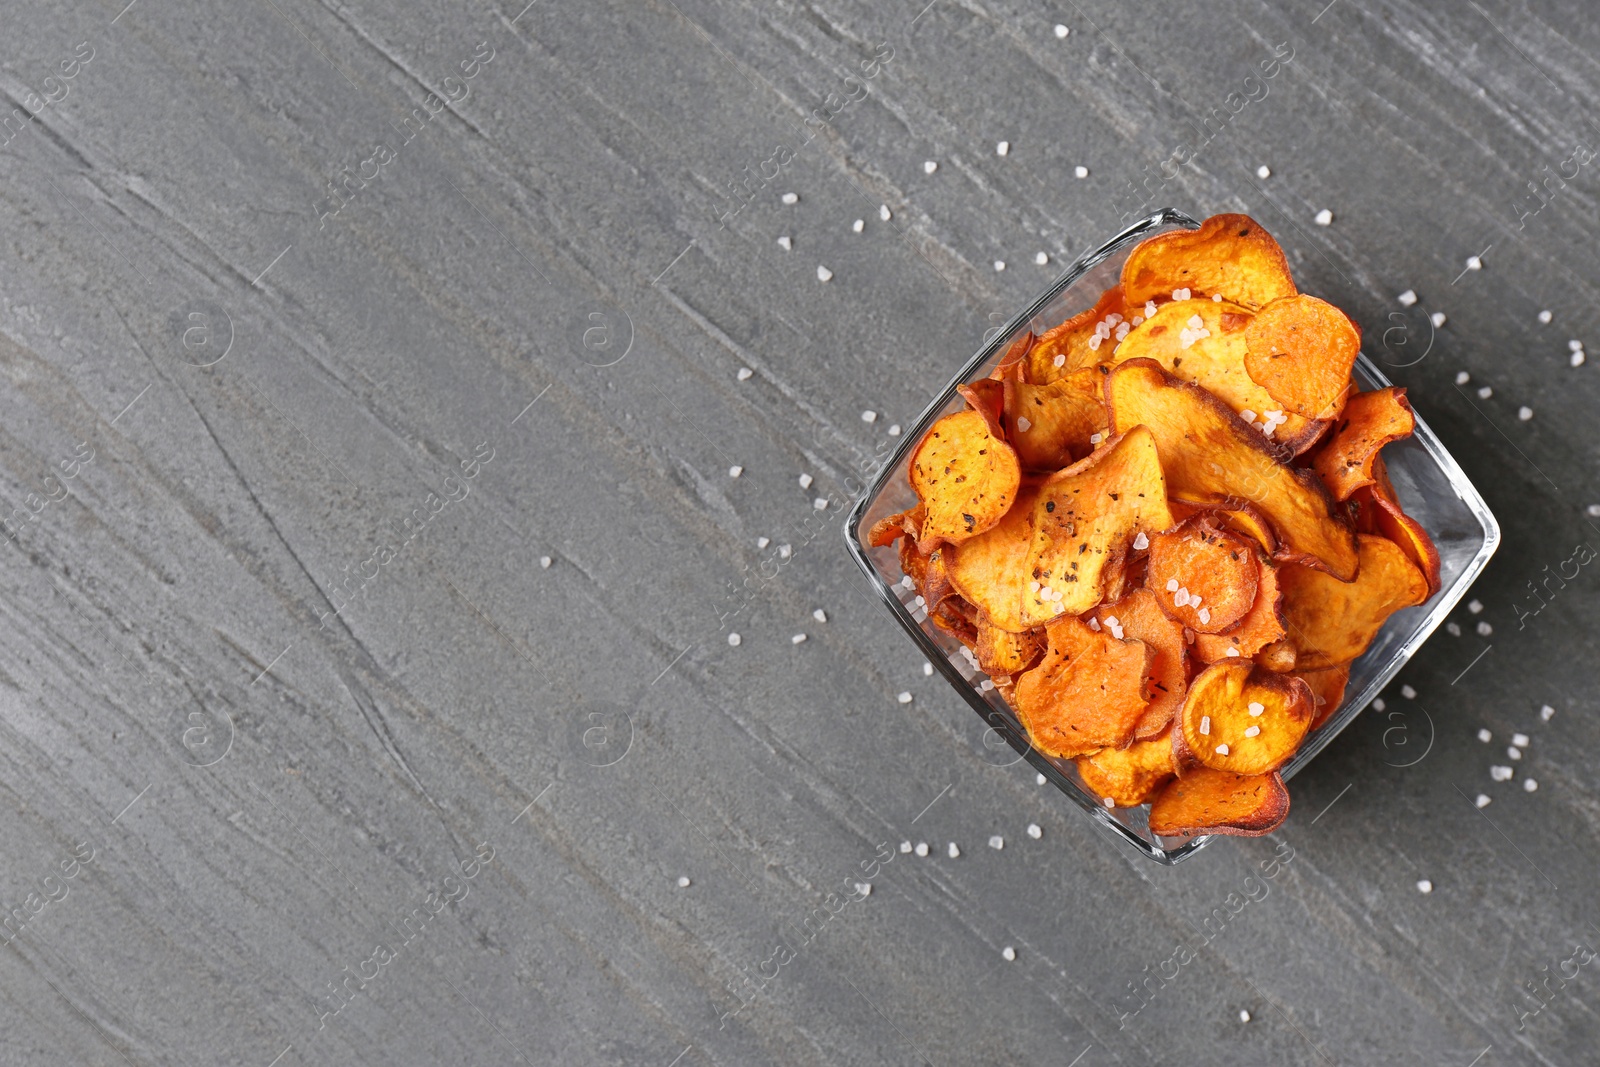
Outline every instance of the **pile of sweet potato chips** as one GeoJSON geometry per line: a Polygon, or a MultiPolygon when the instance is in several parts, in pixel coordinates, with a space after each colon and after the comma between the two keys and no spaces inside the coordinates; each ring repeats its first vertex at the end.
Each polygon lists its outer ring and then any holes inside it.
{"type": "Polygon", "coordinates": [[[1115,285],[1089,311],[1010,346],[991,377],[960,387],[967,408],[937,420],[912,453],[909,477],[920,503],[872,528],[872,545],[894,544],[932,622],[964,643],[1004,694],[1041,753],[1075,762],[1083,781],[1110,807],[1150,804],[1149,826],[1156,835],[1265,834],[1287,817],[1288,794],[1278,771],[1339,706],[1350,669],[1394,610],[1425,602],[1439,587],[1439,556],[1424,530],[1401,509],[1379,453],[1383,445],[1413,433],[1414,416],[1400,387],[1358,393],[1351,378],[1360,331],[1338,308],[1297,291],[1279,245],[1250,217],[1219,214],[1196,230],[1164,233],[1135,247],[1115,285]]]}

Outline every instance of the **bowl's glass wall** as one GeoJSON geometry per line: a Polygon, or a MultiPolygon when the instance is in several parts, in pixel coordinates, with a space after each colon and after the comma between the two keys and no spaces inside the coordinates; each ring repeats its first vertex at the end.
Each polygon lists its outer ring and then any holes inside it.
{"type": "MultiPolygon", "coordinates": [[[[850,549],[893,615],[991,728],[985,739],[988,761],[997,765],[1026,760],[1109,831],[1147,856],[1165,863],[1175,862],[1204,845],[1210,838],[1161,838],[1149,833],[1146,808],[1106,809],[1082,783],[1072,762],[1048,757],[1032,748],[1002,693],[977,666],[961,643],[932,624],[901,576],[896,549],[867,547],[862,536],[877,521],[916,504],[907,476],[910,452],[934,420],[965,406],[955,386],[987,376],[1012,341],[1031,329],[1040,333],[1093,306],[1102,292],[1116,283],[1130,247],[1151,234],[1198,224],[1187,216],[1168,209],[1137,223],[1070,269],[1005,328],[995,333],[931,404],[852,513],[846,527],[850,549]]],[[[1498,541],[1498,527],[1481,498],[1419,416],[1415,437],[1386,447],[1383,456],[1404,508],[1430,533],[1440,553],[1442,588],[1428,603],[1396,613],[1352,669],[1343,704],[1327,724],[1310,737],[1282,773],[1288,779],[1309,761],[1371,701],[1447,614],[1486,563],[1498,541]]],[[[1390,383],[1362,356],[1355,376],[1363,389],[1379,388],[1390,383]]]]}

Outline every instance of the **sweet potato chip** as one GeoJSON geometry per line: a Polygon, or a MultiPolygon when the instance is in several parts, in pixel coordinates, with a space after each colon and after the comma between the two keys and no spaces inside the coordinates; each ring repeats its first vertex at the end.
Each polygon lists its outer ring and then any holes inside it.
{"type": "Polygon", "coordinates": [[[1187,689],[1186,655],[1183,628],[1163,611],[1150,590],[1140,587],[1113,602],[1101,605],[1094,613],[1096,623],[1116,639],[1132,638],[1142,641],[1152,650],[1144,692],[1148,702],[1135,728],[1135,739],[1144,740],[1165,732],[1183,701],[1187,689]]]}
{"type": "Polygon", "coordinates": [[[1033,528],[1033,509],[1040,483],[1037,477],[1025,477],[1019,485],[1016,503],[995,526],[957,546],[945,546],[944,551],[951,582],[960,594],[979,608],[995,628],[1022,634],[1033,627],[1022,619],[1022,604],[1030,579],[1029,570],[1033,528]]]}
{"type": "Polygon", "coordinates": [[[1165,613],[1198,633],[1214,634],[1224,631],[1244,618],[1256,601],[1259,566],[1254,548],[1236,535],[1216,528],[1203,512],[1151,538],[1147,581],[1165,613]]]}
{"type": "Polygon", "coordinates": [[[1180,522],[1198,513],[1205,512],[1211,515],[1213,523],[1255,541],[1269,559],[1276,550],[1279,543],[1269,521],[1253,506],[1241,499],[1212,504],[1200,504],[1169,496],[1169,506],[1175,519],[1180,522]]]}
{"type": "Polygon", "coordinates": [[[1412,435],[1416,421],[1403,387],[1389,387],[1354,395],[1349,398],[1332,437],[1317,452],[1313,459],[1313,467],[1336,500],[1348,500],[1355,490],[1375,483],[1373,465],[1379,451],[1385,444],[1412,435]]]}
{"type": "Polygon", "coordinates": [[[1120,287],[1114,286],[1104,292],[1094,306],[1042,334],[1027,355],[1025,377],[1030,384],[1043,385],[1080,368],[1092,366],[1110,356],[1113,343],[1103,336],[1096,340],[1098,325],[1114,315],[1121,317],[1124,311],[1120,287]]]}
{"type": "Polygon", "coordinates": [[[1109,436],[1100,374],[1091,367],[1065,374],[1045,386],[1009,380],[1005,383],[1004,416],[1007,438],[1012,444],[1025,470],[1055,472],[1086,456],[1093,450],[1092,435],[1109,436]]]}
{"type": "Polygon", "coordinates": [[[1281,616],[1281,595],[1276,566],[1260,561],[1256,596],[1250,610],[1241,621],[1228,630],[1215,634],[1196,633],[1191,651],[1200,662],[1211,663],[1238,659],[1249,660],[1264,648],[1283,638],[1286,632],[1281,616]]]}
{"type": "Polygon", "coordinates": [[[1121,285],[1125,304],[1132,309],[1156,299],[1170,299],[1175,290],[1187,288],[1194,297],[1218,295],[1254,311],[1279,298],[1297,294],[1285,256],[1276,241],[1254,220],[1241,214],[1222,214],[1207,218],[1197,230],[1172,231],[1147,239],[1134,249],[1123,266],[1121,285]]]}
{"type": "Polygon", "coordinates": [[[1321,424],[1281,410],[1282,405],[1246,371],[1247,336],[1252,314],[1236,304],[1203,299],[1168,302],[1130,332],[1113,353],[1115,363],[1137,358],[1152,358],[1176,378],[1199,385],[1218,397],[1257,431],[1287,452],[1279,452],[1286,458],[1299,452],[1320,434],[1321,424]],[[1270,412],[1282,417],[1282,422],[1270,422],[1265,416],[1270,412]]]}
{"type": "Polygon", "coordinates": [[[942,541],[957,544],[994,526],[1006,513],[1014,499],[1020,479],[1020,467],[1014,450],[991,431],[984,415],[977,411],[951,413],[935,422],[911,456],[910,482],[927,510],[918,542],[926,550],[942,541]]]}
{"type": "Polygon", "coordinates": [[[1389,482],[1380,457],[1375,457],[1374,484],[1357,489],[1351,498],[1357,509],[1357,529],[1362,532],[1377,533],[1395,542],[1421,571],[1427,581],[1430,597],[1441,588],[1440,556],[1430,537],[1418,522],[1404,512],[1398,503],[1393,487],[1389,482]]]}
{"type": "Polygon", "coordinates": [[[903,537],[915,541],[920,535],[920,529],[925,513],[923,506],[920,502],[912,508],[887,517],[874,524],[869,531],[868,542],[872,547],[884,547],[903,537]]]}
{"type": "Polygon", "coordinates": [[[1298,672],[1297,676],[1311,689],[1316,708],[1311,729],[1316,730],[1326,723],[1334,714],[1341,704],[1350,673],[1350,665],[1320,670],[1298,672]]]}
{"type": "Polygon", "coordinates": [[[1026,358],[1039,338],[1031,330],[1011,342],[994,369],[988,377],[995,380],[1005,380],[1013,377],[1013,373],[1017,368],[1025,366],[1026,358]]]}
{"type": "Polygon", "coordinates": [[[1162,836],[1193,836],[1207,834],[1242,836],[1262,836],[1278,828],[1286,818],[1289,810],[1289,795],[1281,777],[1276,771],[1261,775],[1247,776],[1199,767],[1189,774],[1169,782],[1152,802],[1149,823],[1152,833],[1162,836]]]}
{"type": "Polygon", "coordinates": [[[1293,641],[1286,637],[1271,643],[1262,648],[1253,658],[1257,665],[1269,671],[1282,674],[1292,672],[1297,665],[1298,651],[1293,641]]]}
{"type": "Polygon", "coordinates": [[[1011,675],[1020,673],[1034,666],[1044,654],[1045,637],[1039,632],[1013,633],[997,628],[980,613],[976,629],[976,643],[974,649],[980,668],[990,675],[1011,675]]]}
{"type": "Polygon", "coordinates": [[[1277,558],[1314,564],[1345,580],[1354,577],[1357,561],[1354,532],[1336,513],[1331,499],[1312,471],[1285,466],[1261,437],[1224,404],[1200,387],[1172,378],[1154,360],[1136,359],[1118,365],[1107,374],[1106,391],[1113,432],[1124,433],[1142,424],[1154,437],[1169,491],[1180,498],[1221,503],[1233,498],[1246,498],[1271,524],[1280,542],[1277,558]]]}
{"type": "Polygon", "coordinates": [[[1048,648],[1041,663],[1017,678],[1011,701],[1037,750],[1054,757],[1076,757],[1103,747],[1123,747],[1129,742],[1145,706],[1144,684],[1152,651],[1144,643],[1133,639],[1117,640],[1104,630],[1094,631],[1078,618],[1066,617],[1047,627],[1048,648]]]}
{"type": "Polygon", "coordinates": [[[1108,577],[1118,578],[1130,541],[1139,533],[1153,534],[1171,525],[1161,464],[1150,431],[1137,427],[1111,440],[1083,460],[1044,480],[1032,510],[1033,533],[1029,561],[1029,583],[1022,602],[1022,620],[1030,628],[1064,615],[1080,615],[1105,597],[1108,577]]]}
{"type": "Polygon", "coordinates": [[[966,384],[957,386],[957,391],[968,404],[970,409],[979,412],[983,417],[991,435],[1004,440],[1006,436],[1002,421],[1005,387],[1001,381],[989,377],[966,384]]]}
{"type": "Polygon", "coordinates": [[[1075,763],[1086,786],[1103,800],[1111,800],[1117,807],[1131,807],[1146,803],[1176,772],[1171,741],[1168,732],[1164,730],[1153,739],[1135,742],[1126,748],[1105,747],[1095,753],[1077,758],[1075,763]]]}
{"type": "Polygon", "coordinates": [[[1394,610],[1422,603],[1429,596],[1427,579],[1394,542],[1378,535],[1360,534],[1359,539],[1359,571],[1353,582],[1340,582],[1321,571],[1290,563],[1279,570],[1284,594],[1284,620],[1290,636],[1299,650],[1298,669],[1319,670],[1350,663],[1362,654],[1394,610]]]}
{"type": "Polygon", "coordinates": [[[1245,329],[1248,351],[1244,362],[1250,377],[1262,386],[1281,409],[1309,419],[1327,420],[1338,414],[1351,388],[1350,375],[1360,348],[1360,330],[1339,308],[1309,295],[1281,297],[1264,306],[1245,329]]]}
{"type": "Polygon", "coordinates": [[[1259,775],[1277,769],[1290,759],[1309,730],[1315,711],[1315,701],[1305,681],[1261,669],[1248,662],[1213,664],[1192,681],[1172,738],[1180,766],[1192,763],[1241,775],[1259,775]]]}

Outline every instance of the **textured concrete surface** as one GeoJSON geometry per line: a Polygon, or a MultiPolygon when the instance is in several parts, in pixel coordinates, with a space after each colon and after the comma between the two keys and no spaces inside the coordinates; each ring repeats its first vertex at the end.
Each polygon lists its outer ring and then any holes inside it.
{"type": "Polygon", "coordinates": [[[1,1063],[22,1065],[569,1064],[1590,1064],[1600,1035],[1600,920],[1593,568],[1550,581],[1595,530],[1597,366],[1570,367],[1568,338],[1595,340],[1600,22],[1579,0],[1118,4],[1095,0],[488,2],[65,0],[5,4],[0,84],[12,113],[0,151],[0,507],[7,516],[0,566],[0,939],[1,1063]],[[1172,870],[1125,851],[1024,769],[986,762],[978,719],[924,669],[842,551],[845,479],[873,462],[995,324],[1143,205],[1250,212],[1280,236],[1303,287],[1351,309],[1374,356],[1445,440],[1497,510],[1506,541],[1473,595],[1385,695],[1293,784],[1294,814],[1273,839],[1221,842],[1172,870]]]}

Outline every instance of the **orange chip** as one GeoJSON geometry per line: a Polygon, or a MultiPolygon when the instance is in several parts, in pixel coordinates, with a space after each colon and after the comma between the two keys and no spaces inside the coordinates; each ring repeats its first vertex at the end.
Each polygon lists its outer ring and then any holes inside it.
{"type": "Polygon", "coordinates": [[[1026,365],[1026,358],[1039,338],[1030,330],[1011,343],[989,376],[992,380],[1005,380],[1012,377],[1013,371],[1026,365]]]}
{"type": "Polygon", "coordinates": [[[1146,803],[1176,772],[1171,741],[1168,732],[1164,730],[1153,739],[1135,742],[1125,748],[1105,747],[1092,754],[1078,757],[1075,761],[1079,773],[1087,787],[1103,800],[1110,799],[1117,807],[1131,807],[1146,803]]]}
{"type": "Polygon", "coordinates": [[[1174,377],[1204,387],[1250,423],[1261,434],[1284,459],[1298,453],[1318,437],[1323,425],[1280,410],[1281,404],[1246,371],[1247,332],[1254,315],[1236,304],[1205,299],[1191,299],[1166,303],[1152,316],[1133,329],[1112,354],[1114,363],[1137,358],[1152,358],[1174,377]],[[1272,425],[1265,417],[1269,411],[1282,416],[1282,421],[1272,425]]]}
{"type": "Polygon", "coordinates": [[[1195,632],[1215,634],[1227,629],[1244,618],[1256,600],[1259,566],[1254,548],[1234,534],[1220,530],[1202,512],[1151,539],[1147,581],[1164,611],[1195,632]]]}
{"type": "Polygon", "coordinates": [[[1150,831],[1158,836],[1193,836],[1207,834],[1239,836],[1262,836],[1278,828],[1286,818],[1289,810],[1289,795],[1281,777],[1276,771],[1260,775],[1248,776],[1198,767],[1189,774],[1169,782],[1152,802],[1149,821],[1150,831]]]}
{"type": "Polygon", "coordinates": [[[1197,230],[1172,231],[1145,240],[1131,252],[1122,269],[1121,284],[1125,305],[1137,309],[1148,301],[1171,299],[1174,291],[1186,287],[1193,296],[1219,296],[1255,311],[1274,300],[1297,293],[1285,256],[1276,241],[1254,220],[1242,214],[1222,214],[1207,218],[1197,230]]]}
{"type": "Polygon", "coordinates": [[[1401,510],[1380,456],[1375,458],[1374,469],[1375,483],[1356,490],[1351,499],[1357,509],[1357,528],[1362,532],[1377,533],[1395,542],[1421,571],[1428,583],[1430,597],[1441,588],[1440,556],[1430,537],[1418,522],[1401,510]]]}
{"type": "Polygon", "coordinates": [[[1032,628],[1064,615],[1080,615],[1104,599],[1109,578],[1120,583],[1121,563],[1133,538],[1141,532],[1154,533],[1171,525],[1160,461],[1150,432],[1136,426],[1127,433],[1111,439],[1085,459],[1049,477],[1042,484],[1032,510],[1033,531],[1029,563],[1029,583],[1022,602],[1022,621],[1032,628]]]}
{"type": "Polygon", "coordinates": [[[1247,661],[1242,663],[1221,663],[1210,666],[1192,681],[1174,732],[1174,746],[1180,765],[1196,764],[1241,775],[1258,775],[1277,769],[1291,758],[1310,728],[1316,707],[1312,693],[1302,680],[1262,670],[1247,661]]]}
{"type": "Polygon", "coordinates": [[[1292,640],[1284,637],[1263,647],[1253,658],[1258,665],[1269,671],[1282,674],[1292,672],[1297,665],[1298,651],[1292,640]]]}
{"type": "Polygon", "coordinates": [[[983,417],[991,435],[1006,440],[1002,417],[1004,402],[1005,386],[1001,381],[986,377],[970,383],[957,386],[957,391],[969,405],[970,409],[979,412],[983,417]]]}
{"type": "Polygon", "coordinates": [[[942,541],[957,544],[994,526],[1006,513],[1015,497],[1021,473],[1015,451],[991,431],[984,415],[975,410],[950,414],[936,421],[911,456],[910,482],[927,510],[918,543],[926,550],[942,541]]]}
{"type": "Polygon", "coordinates": [[[1282,297],[1264,306],[1246,328],[1247,346],[1245,365],[1250,377],[1264,388],[1282,409],[1308,419],[1329,419],[1337,416],[1351,387],[1350,375],[1360,348],[1360,331],[1341,310],[1310,295],[1282,297]]]}
{"type": "Polygon", "coordinates": [[[1095,339],[1097,326],[1112,315],[1122,315],[1123,308],[1120,288],[1113,286],[1102,294],[1094,306],[1042,334],[1029,352],[1025,364],[1024,380],[1037,385],[1045,385],[1077,369],[1092,366],[1110,356],[1113,342],[1095,339]]]}
{"type": "Polygon", "coordinates": [[[1181,498],[1221,503],[1238,497],[1249,501],[1271,524],[1280,542],[1278,557],[1321,566],[1342,579],[1354,577],[1357,561],[1354,533],[1335,512],[1333,502],[1313,472],[1284,465],[1263,439],[1220,401],[1200,387],[1172,378],[1154,360],[1134,359],[1114,367],[1107,375],[1106,392],[1113,431],[1121,433],[1143,424],[1154,436],[1170,493],[1181,498]]]}
{"type": "Polygon", "coordinates": [[[1362,654],[1393,611],[1424,602],[1429,596],[1427,579],[1394,542],[1377,535],[1359,534],[1359,572],[1352,582],[1341,582],[1320,571],[1293,564],[1280,568],[1280,580],[1283,587],[1285,624],[1298,649],[1298,669],[1318,670],[1350,663],[1362,654]]]}
{"type": "Polygon", "coordinates": [[[1039,632],[1013,633],[997,628],[980,612],[976,628],[975,654],[981,669],[991,675],[1011,675],[1020,673],[1035,665],[1044,654],[1045,640],[1039,632]]]}
{"type": "Polygon", "coordinates": [[[1313,695],[1316,709],[1311,728],[1315,730],[1324,725],[1334,714],[1341,704],[1350,673],[1349,664],[1321,670],[1298,672],[1297,676],[1308,685],[1313,695]]]}
{"type": "Polygon", "coordinates": [[[1015,633],[1025,633],[1033,627],[1022,619],[1022,602],[1028,585],[1033,526],[1032,514],[1039,487],[1038,477],[1025,477],[1019,485],[1016,503],[995,526],[957,546],[945,546],[944,553],[951,582],[962,596],[979,608],[993,627],[1015,633]]]}
{"type": "Polygon", "coordinates": [[[1241,621],[1228,630],[1215,634],[1195,633],[1192,652],[1200,662],[1211,663],[1232,660],[1249,660],[1262,650],[1285,636],[1286,632],[1281,616],[1281,595],[1278,578],[1278,569],[1270,563],[1260,562],[1256,596],[1250,610],[1241,621]]]}
{"type": "Polygon", "coordinates": [[[1095,448],[1090,439],[1093,435],[1107,436],[1107,419],[1100,375],[1090,367],[1066,374],[1045,385],[1034,385],[1026,382],[1006,381],[1003,420],[1010,440],[1025,470],[1055,472],[1088,455],[1095,448]]]}
{"type": "Polygon", "coordinates": [[[1152,651],[1142,642],[1134,639],[1116,640],[1106,630],[1092,631],[1083,621],[1069,616],[1047,626],[1048,648],[1041,663],[1016,679],[1012,702],[1036,749],[1053,757],[1076,757],[1103,747],[1123,747],[1130,741],[1145,706],[1144,684],[1152,651]]]}
{"type": "Polygon", "coordinates": [[[1385,444],[1412,435],[1415,419],[1403,387],[1390,387],[1354,395],[1349,398],[1331,439],[1315,453],[1313,467],[1336,500],[1345,501],[1360,487],[1375,484],[1374,461],[1385,444]]]}
{"type": "Polygon", "coordinates": [[[1256,508],[1243,500],[1228,500],[1214,504],[1202,504],[1169,497],[1169,505],[1176,520],[1182,521],[1197,513],[1206,512],[1210,514],[1214,523],[1255,541],[1269,559],[1279,546],[1270,522],[1256,508]]]}
{"type": "Polygon", "coordinates": [[[869,532],[868,543],[874,547],[884,547],[903,537],[915,540],[919,537],[921,524],[925,513],[923,506],[920,502],[911,509],[889,516],[874,523],[869,532]]]}
{"type": "Polygon", "coordinates": [[[1165,732],[1183,701],[1187,688],[1186,655],[1183,628],[1162,610],[1154,595],[1146,588],[1136,588],[1115,602],[1102,605],[1093,612],[1098,625],[1115,638],[1132,638],[1142,641],[1152,650],[1144,692],[1148,702],[1135,728],[1135,738],[1144,740],[1165,732]]]}

